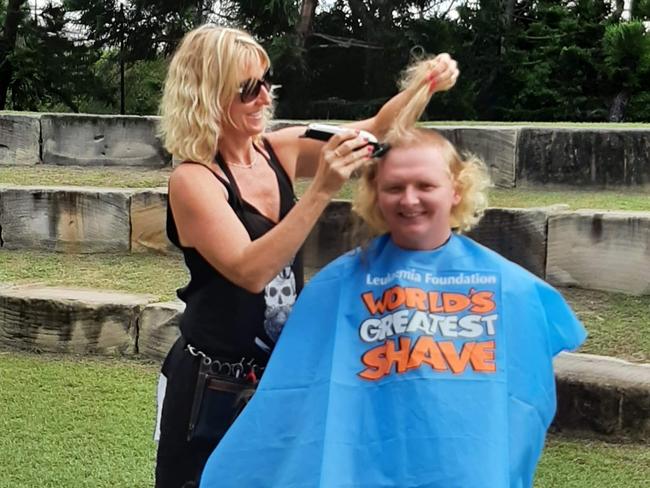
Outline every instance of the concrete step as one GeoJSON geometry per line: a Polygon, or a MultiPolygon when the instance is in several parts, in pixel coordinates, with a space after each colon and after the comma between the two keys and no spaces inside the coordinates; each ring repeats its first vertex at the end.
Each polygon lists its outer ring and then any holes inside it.
{"type": "Polygon", "coordinates": [[[558,396],[558,410],[553,424],[560,429],[584,430],[606,435],[621,436],[644,441],[650,441],[650,364],[633,364],[620,359],[587,354],[563,353],[556,358],[554,365],[556,373],[558,396]]]}
{"type": "MultiPolygon", "coordinates": [[[[179,335],[178,324],[185,305],[179,302],[154,303],[151,296],[91,290],[29,286],[0,288],[0,345],[7,348],[48,352],[134,356],[161,360],[179,335]]],[[[644,441],[650,440],[650,365],[630,363],[619,359],[583,354],[563,353],[556,358],[555,366],[558,389],[558,412],[553,425],[559,430],[586,430],[617,437],[624,436],[644,441]]]]}
{"type": "Polygon", "coordinates": [[[619,292],[636,295],[650,295],[650,212],[604,212],[596,210],[581,210],[571,212],[562,212],[550,215],[548,220],[546,278],[550,283],[559,286],[576,286],[582,288],[619,292]]]}
{"type": "Polygon", "coordinates": [[[138,320],[144,307],[153,300],[151,296],[83,289],[30,286],[0,288],[0,344],[13,348],[51,352],[105,354],[123,354],[130,355],[137,353],[138,320]]]}
{"type": "Polygon", "coordinates": [[[0,287],[0,345],[17,349],[59,353],[126,355],[139,354],[149,358],[162,359],[178,336],[178,322],[185,306],[181,301],[156,303],[155,296],[79,288],[28,285],[0,287]]]}
{"type": "Polygon", "coordinates": [[[0,143],[2,147],[0,154],[0,164],[31,165],[39,164],[84,166],[88,167],[105,166],[120,166],[154,168],[170,166],[172,157],[165,151],[157,134],[157,117],[40,113],[23,114],[17,113],[5,113],[0,115],[0,143]]]}
{"type": "Polygon", "coordinates": [[[5,249],[29,249],[76,253],[129,252],[177,252],[166,237],[165,226],[167,199],[166,188],[134,189],[125,189],[90,187],[53,187],[0,185],[0,245],[5,249]]]}

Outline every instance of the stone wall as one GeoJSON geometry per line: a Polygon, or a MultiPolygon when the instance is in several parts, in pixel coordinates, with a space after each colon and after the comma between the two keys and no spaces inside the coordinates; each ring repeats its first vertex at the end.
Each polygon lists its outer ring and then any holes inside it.
{"type": "Polygon", "coordinates": [[[546,279],[552,284],[562,286],[576,286],[589,289],[598,289],[640,295],[650,294],[650,220],[648,212],[606,212],[594,210],[582,210],[573,212],[565,212],[550,216],[548,223],[548,243],[546,273],[546,279]]]}
{"type": "MultiPolygon", "coordinates": [[[[553,284],[641,295],[650,294],[650,212],[607,212],[596,210],[569,211],[559,205],[543,208],[490,208],[469,236],[553,284]]],[[[0,248],[89,253],[98,252],[177,252],[167,239],[165,230],[167,197],[166,189],[123,190],[74,187],[0,187],[0,248]]],[[[310,234],[304,247],[304,263],[309,268],[320,268],[336,257],[362,243],[368,236],[368,231],[352,213],[350,201],[332,201],[310,234]]]]}
{"type": "MultiPolygon", "coordinates": [[[[554,285],[568,286],[638,295],[650,295],[650,212],[605,212],[597,210],[568,211],[563,205],[525,209],[515,208],[489,208],[480,223],[467,235],[554,285]]],[[[368,234],[350,210],[350,202],[334,200],[322,216],[307,240],[304,250],[305,265],[310,268],[320,268],[337,256],[362,243],[368,234]]]]}
{"type": "Polygon", "coordinates": [[[633,185],[647,185],[650,181],[650,130],[615,130],[611,129],[600,130],[524,128],[520,130],[516,165],[518,183],[547,184],[547,183],[586,186],[633,185]]]}
{"type": "Polygon", "coordinates": [[[13,113],[0,112],[0,165],[33,165],[40,164],[89,167],[100,166],[123,166],[141,168],[158,168],[171,166],[171,156],[165,151],[157,134],[157,117],[89,115],[73,114],[33,114],[17,115],[13,113]]]}
{"type": "Polygon", "coordinates": [[[39,118],[34,116],[11,115],[0,115],[0,165],[33,165],[40,163],[40,123],[39,118]]]}
{"type": "Polygon", "coordinates": [[[57,288],[33,286],[0,288],[0,345],[15,348],[43,352],[60,352],[86,354],[133,354],[137,351],[136,347],[138,320],[142,310],[153,298],[148,296],[113,292],[66,288],[57,288]]]}
{"type": "MultiPolygon", "coordinates": [[[[602,187],[613,185],[646,186],[650,184],[650,129],[594,129],[484,125],[480,126],[439,126],[429,123],[425,126],[438,130],[462,150],[473,152],[484,159],[488,165],[495,184],[500,187],[511,187],[524,185],[555,184],[602,187]]],[[[82,115],[76,114],[23,114],[0,112],[0,165],[30,165],[41,164],[87,166],[120,166],[157,168],[172,166],[172,158],[164,149],[157,135],[157,117],[82,115]]],[[[271,129],[306,123],[302,121],[278,120],[271,129]]]]}
{"type": "Polygon", "coordinates": [[[503,127],[453,127],[431,126],[442,134],[454,144],[458,149],[475,154],[482,158],[488,166],[492,180],[497,187],[508,188],[516,186],[516,160],[518,149],[518,129],[503,127]]]}

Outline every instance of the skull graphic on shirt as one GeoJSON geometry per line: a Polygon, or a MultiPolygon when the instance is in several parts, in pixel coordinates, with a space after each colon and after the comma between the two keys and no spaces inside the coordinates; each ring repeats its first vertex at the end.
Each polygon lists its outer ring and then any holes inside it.
{"type": "Polygon", "coordinates": [[[264,327],[267,334],[274,342],[276,342],[292,308],[296,300],[296,283],[294,274],[290,265],[287,265],[265,288],[264,294],[266,307],[264,327]]]}

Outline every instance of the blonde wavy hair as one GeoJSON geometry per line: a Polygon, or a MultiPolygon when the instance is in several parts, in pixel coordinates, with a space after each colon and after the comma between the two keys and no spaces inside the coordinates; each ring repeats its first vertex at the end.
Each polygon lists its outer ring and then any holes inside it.
{"type": "MultiPolygon", "coordinates": [[[[207,164],[211,163],[218,148],[218,142],[224,122],[236,126],[228,114],[230,105],[238,94],[239,85],[251,67],[260,64],[265,68],[270,67],[270,59],[263,47],[247,33],[238,29],[222,27],[212,24],[206,24],[189,32],[184,36],[171,60],[166,77],[160,108],[160,134],[168,151],[181,160],[188,160],[207,164]]],[[[265,124],[272,118],[272,110],[270,106],[264,113],[265,124]]]]}
{"type": "Polygon", "coordinates": [[[389,231],[385,220],[379,209],[377,202],[377,175],[380,167],[393,149],[407,147],[433,147],[440,151],[456,190],[460,196],[460,202],[452,208],[450,218],[451,227],[460,232],[468,231],[479,221],[487,207],[487,190],[491,185],[488,169],[484,162],[476,156],[468,153],[461,155],[450,141],[434,130],[415,128],[415,124],[423,112],[431,97],[429,74],[434,65],[432,57],[415,63],[406,70],[402,82],[402,88],[413,92],[410,100],[397,116],[387,134],[385,140],[392,147],[385,156],[373,160],[365,167],[359,181],[353,209],[368,225],[373,233],[380,234],[389,231]]]}

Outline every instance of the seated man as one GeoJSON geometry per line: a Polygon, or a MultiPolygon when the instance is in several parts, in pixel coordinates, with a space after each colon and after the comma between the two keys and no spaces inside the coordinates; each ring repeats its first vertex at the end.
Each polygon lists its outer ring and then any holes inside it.
{"type": "Polygon", "coordinates": [[[520,267],[458,233],[476,224],[486,204],[487,172],[484,163],[473,157],[463,159],[449,142],[436,132],[412,128],[428,98],[424,95],[416,108],[397,120],[388,140],[392,149],[368,165],[361,180],[355,209],[379,236],[361,248],[340,257],[313,278],[297,302],[255,396],[209,459],[200,487],[324,487],[370,487],[485,488],[532,487],[535,469],[556,404],[552,357],[562,350],[578,348],[586,334],[558,291],[520,267]]]}

